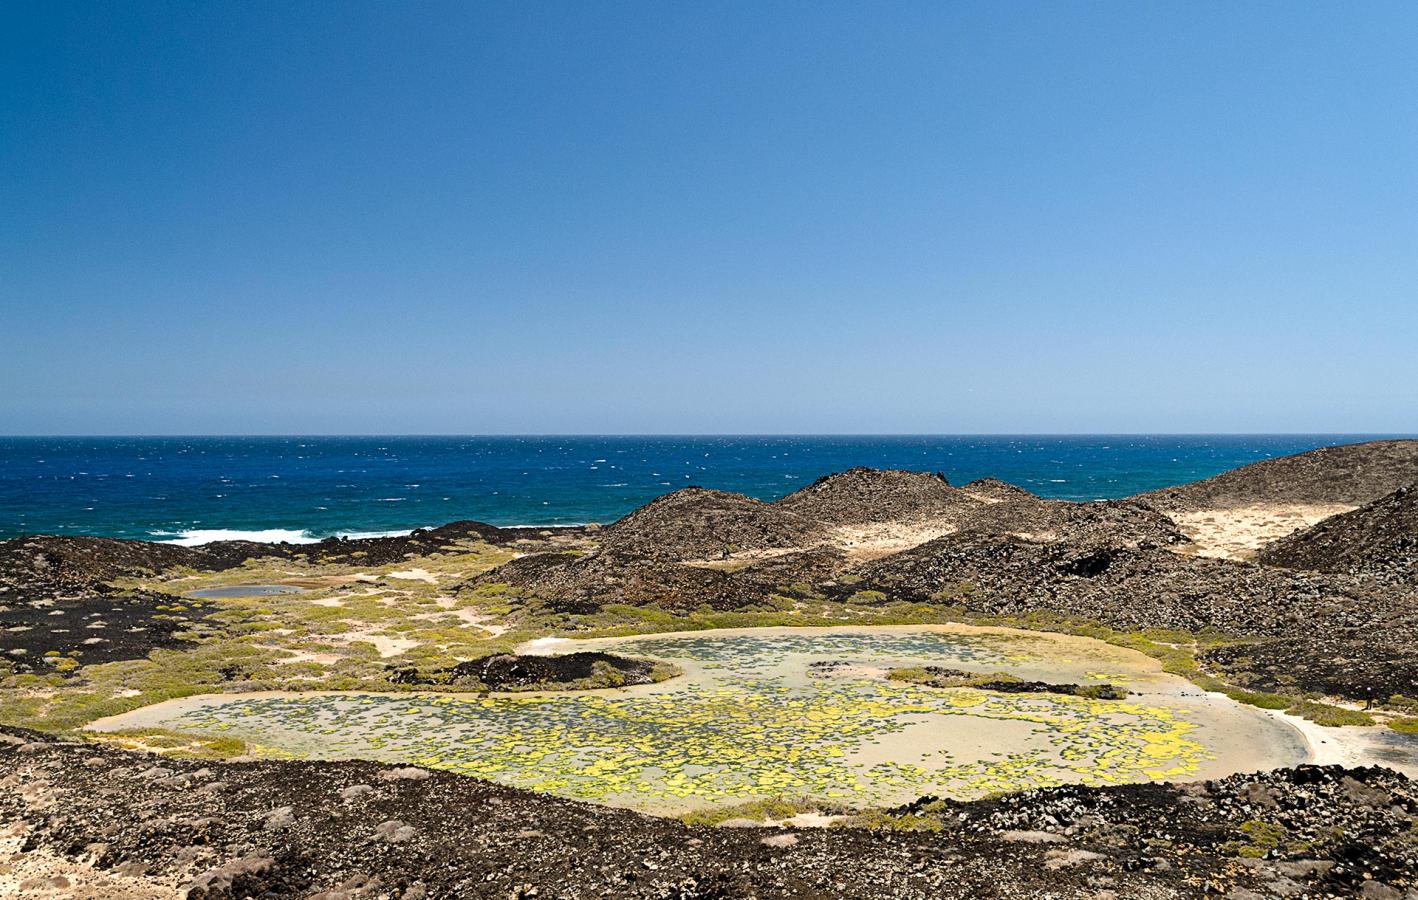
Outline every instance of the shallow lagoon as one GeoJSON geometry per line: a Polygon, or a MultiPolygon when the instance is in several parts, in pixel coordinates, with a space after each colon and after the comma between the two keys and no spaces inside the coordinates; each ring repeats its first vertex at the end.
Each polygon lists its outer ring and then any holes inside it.
{"type": "Polygon", "coordinates": [[[1200,691],[1141,654],[1085,639],[962,625],[816,629],[752,629],[581,641],[541,640],[522,647],[523,653],[599,649],[672,661],[686,674],[658,685],[577,693],[469,694],[279,694],[211,695],[171,701],[95,724],[103,730],[156,726],[239,736],[273,754],[327,759],[372,758],[449,769],[531,789],[661,813],[776,796],[809,796],[858,805],[901,803],[927,793],[961,798],[1073,782],[1100,784],[1207,777],[1302,762],[1308,749],[1296,731],[1255,710],[1200,691]],[[969,689],[945,690],[886,680],[886,667],[937,665],[1058,682],[1113,682],[1135,693],[1124,701],[1103,701],[1048,694],[1009,695],[969,689]],[[812,662],[838,662],[826,675],[812,662]]]}
{"type": "Polygon", "coordinates": [[[273,584],[244,584],[242,585],[231,585],[195,590],[184,595],[193,598],[215,599],[224,598],[245,598],[284,595],[304,592],[304,588],[295,585],[273,584]]]}

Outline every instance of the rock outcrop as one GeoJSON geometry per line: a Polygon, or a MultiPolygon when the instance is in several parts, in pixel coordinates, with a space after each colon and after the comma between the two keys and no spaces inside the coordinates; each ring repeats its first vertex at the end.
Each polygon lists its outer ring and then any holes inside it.
{"type": "Polygon", "coordinates": [[[1418,585],[1418,483],[1397,490],[1354,511],[1330,517],[1311,527],[1269,544],[1257,556],[1258,561],[1268,565],[1321,572],[1379,576],[1418,585]]]}

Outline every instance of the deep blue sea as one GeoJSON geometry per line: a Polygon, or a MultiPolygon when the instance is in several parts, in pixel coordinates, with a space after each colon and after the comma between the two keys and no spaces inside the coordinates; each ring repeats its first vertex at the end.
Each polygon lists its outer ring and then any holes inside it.
{"type": "Polygon", "coordinates": [[[469,518],[506,526],[608,522],[663,493],[689,485],[719,488],[773,500],[823,475],[858,465],[943,472],[956,485],[983,476],[995,476],[1049,497],[1079,500],[1113,498],[1202,478],[1260,459],[1379,436],[1335,435],[1126,436],[852,436],[304,437],[0,438],[0,537],[42,533],[113,536],[194,543],[226,536],[280,541],[397,532],[469,518]]]}

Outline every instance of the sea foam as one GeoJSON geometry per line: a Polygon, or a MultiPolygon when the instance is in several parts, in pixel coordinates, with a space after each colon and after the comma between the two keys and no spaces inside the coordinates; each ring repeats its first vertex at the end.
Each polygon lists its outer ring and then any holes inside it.
{"type": "Polygon", "coordinates": [[[173,537],[158,541],[185,546],[196,546],[219,541],[246,541],[266,543],[275,543],[282,542],[298,544],[319,542],[319,539],[302,530],[276,529],[250,530],[218,529],[195,529],[179,532],[173,537]]]}
{"type": "MultiPolygon", "coordinates": [[[[169,543],[184,546],[197,546],[219,541],[243,541],[265,543],[278,543],[305,544],[316,543],[324,539],[304,530],[284,529],[241,530],[231,529],[195,529],[177,532],[154,532],[160,543],[169,543]]],[[[401,530],[340,532],[333,536],[352,539],[362,539],[407,536],[414,529],[401,530]]]]}

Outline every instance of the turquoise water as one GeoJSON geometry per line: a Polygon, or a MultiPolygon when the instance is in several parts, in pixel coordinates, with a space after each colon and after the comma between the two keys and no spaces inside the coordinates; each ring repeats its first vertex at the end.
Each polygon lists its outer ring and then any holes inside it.
{"type": "Polygon", "coordinates": [[[954,484],[989,475],[1016,483],[1044,496],[1076,500],[1112,498],[1202,478],[1260,459],[1364,439],[1368,436],[1307,435],[1251,436],[1025,436],[393,437],[0,438],[0,537],[39,533],[81,534],[165,540],[227,537],[294,539],[400,531],[468,518],[504,525],[607,522],[668,491],[690,485],[721,488],[773,500],[825,474],[858,465],[944,472],[954,484]]]}

